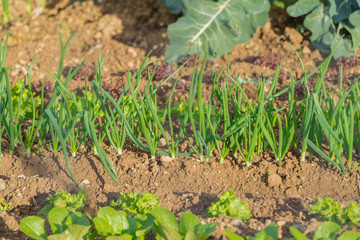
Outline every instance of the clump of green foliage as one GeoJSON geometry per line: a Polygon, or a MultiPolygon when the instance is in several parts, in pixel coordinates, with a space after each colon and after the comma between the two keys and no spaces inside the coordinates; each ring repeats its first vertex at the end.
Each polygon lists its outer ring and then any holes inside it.
{"type": "Polygon", "coordinates": [[[335,50],[334,57],[336,59],[342,56],[349,57],[360,45],[360,2],[357,0],[343,0],[339,1],[335,0],[324,1],[318,0],[311,1],[305,0],[298,0],[297,2],[286,9],[290,16],[295,17],[306,15],[304,22],[304,27],[313,33],[310,38],[315,48],[319,49],[321,53],[329,54],[335,50]]]}
{"type": "Polygon", "coordinates": [[[200,220],[196,216],[189,212],[184,212],[180,217],[179,223],[173,213],[167,209],[163,208],[156,208],[151,212],[152,222],[152,231],[155,235],[157,239],[191,239],[204,240],[209,238],[212,233],[216,230],[218,224],[214,223],[201,224],[200,220]]]}
{"type": "Polygon", "coordinates": [[[234,197],[234,191],[232,190],[228,190],[221,195],[218,202],[214,203],[207,209],[206,216],[209,217],[217,217],[223,214],[224,214],[228,217],[235,217],[243,221],[249,221],[251,209],[250,208],[246,202],[242,202],[239,197],[234,197]]]}
{"type": "Polygon", "coordinates": [[[169,25],[167,32],[169,38],[170,44],[166,51],[165,55],[168,61],[177,61],[186,56],[197,53],[204,57],[207,52],[209,55],[209,59],[215,59],[229,52],[235,44],[247,42],[251,40],[257,28],[264,26],[268,19],[268,13],[270,9],[270,4],[269,0],[248,1],[238,0],[215,1],[201,0],[157,0],[165,5],[174,13],[182,13],[182,16],[173,24],[169,25]]]}
{"type": "Polygon", "coordinates": [[[133,214],[144,214],[150,212],[155,208],[160,207],[161,203],[158,199],[158,197],[156,194],[152,194],[148,192],[141,194],[134,192],[127,194],[124,192],[120,192],[119,197],[117,201],[111,201],[110,206],[114,207],[118,207],[127,212],[133,214]]]}
{"type": "MultiPolygon", "coordinates": [[[[45,219],[38,216],[29,216],[22,219],[20,223],[21,230],[28,236],[34,239],[51,239],[55,240],[70,239],[135,239],[142,240],[151,232],[156,236],[156,239],[192,239],[205,240],[214,232],[217,227],[216,223],[201,224],[200,220],[190,212],[186,212],[181,215],[179,222],[171,211],[158,207],[160,203],[157,199],[156,195],[148,193],[143,194],[133,193],[128,194],[120,193],[119,199],[122,204],[114,204],[124,206],[124,210],[117,210],[111,207],[107,206],[100,209],[96,216],[92,217],[88,214],[86,215],[76,210],[81,210],[80,204],[72,204],[72,209],[65,204],[60,208],[58,203],[50,209],[45,219]],[[51,233],[45,230],[45,221],[47,220],[51,228],[51,233]],[[133,216],[134,212],[137,215],[133,216]]],[[[79,196],[72,195],[65,192],[57,193],[51,198],[63,199],[67,199],[69,203],[78,200],[79,196]]],[[[84,192],[79,192],[81,196],[84,192]]]]}
{"type": "MultiPolygon", "coordinates": [[[[325,222],[316,229],[313,239],[315,240],[322,239],[333,240],[337,239],[341,240],[360,239],[360,233],[353,231],[348,231],[344,232],[337,238],[338,233],[341,229],[340,225],[332,222],[325,222]]],[[[272,223],[259,232],[254,235],[256,236],[249,236],[245,239],[250,240],[264,240],[262,239],[271,240],[278,240],[278,228],[276,224],[272,223]]],[[[294,238],[283,238],[283,240],[287,239],[288,240],[310,240],[304,234],[294,227],[290,227],[289,229],[294,238]]],[[[224,231],[229,240],[244,240],[244,238],[236,234],[225,228],[224,231]]]]}
{"type": "Polygon", "coordinates": [[[64,208],[72,212],[77,212],[82,211],[85,206],[83,202],[87,200],[87,197],[83,189],[80,189],[78,193],[74,194],[68,193],[64,191],[60,191],[59,193],[56,193],[52,196],[46,199],[50,202],[38,212],[38,215],[43,216],[48,216],[50,210],[54,208],[55,207],[64,208]]]}
{"type": "Polygon", "coordinates": [[[8,208],[9,207],[12,205],[10,202],[6,203],[4,199],[0,198],[0,211],[6,211],[8,208]]]}
{"type": "Polygon", "coordinates": [[[165,55],[169,61],[176,61],[185,56],[197,53],[204,57],[206,52],[209,53],[210,59],[219,57],[229,52],[235,44],[246,42],[251,40],[257,27],[263,27],[267,20],[270,4],[282,8],[286,8],[289,15],[293,17],[299,17],[305,15],[304,27],[312,32],[311,41],[315,48],[319,49],[322,53],[329,54],[334,50],[338,41],[340,42],[335,51],[334,58],[336,59],[341,56],[349,57],[360,45],[360,4],[358,0],[326,0],[328,1],[316,0],[312,1],[306,0],[265,0],[251,1],[235,0],[219,1],[215,0],[211,1],[203,0],[157,0],[162,4],[167,6],[172,13],[180,13],[183,15],[173,24],[169,25],[167,33],[170,41],[170,44],[165,55]]]}
{"type": "Polygon", "coordinates": [[[319,214],[316,220],[323,221],[329,221],[334,222],[342,226],[347,225],[352,226],[357,224],[360,220],[360,208],[355,202],[351,202],[347,207],[341,208],[340,206],[340,202],[335,202],[330,198],[318,198],[315,204],[309,204],[310,209],[309,214],[319,214]]]}
{"type": "Polygon", "coordinates": [[[88,218],[83,214],[79,212],[75,212],[71,213],[68,209],[59,207],[54,207],[49,211],[47,219],[50,226],[52,234],[47,234],[45,230],[45,219],[38,216],[30,216],[26,217],[21,220],[20,225],[21,229],[25,234],[33,239],[51,239],[55,240],[66,239],[93,239],[97,236],[95,232],[91,232],[91,224],[88,218]]]}
{"type": "Polygon", "coordinates": [[[30,119],[32,118],[34,113],[35,113],[35,117],[38,118],[39,116],[39,111],[41,104],[41,99],[40,97],[35,95],[35,93],[31,91],[31,88],[23,88],[23,81],[17,81],[11,89],[11,92],[14,109],[14,114],[18,114],[21,116],[25,116],[25,117],[30,119]],[[21,101],[20,105],[19,106],[19,101],[21,101]]]}

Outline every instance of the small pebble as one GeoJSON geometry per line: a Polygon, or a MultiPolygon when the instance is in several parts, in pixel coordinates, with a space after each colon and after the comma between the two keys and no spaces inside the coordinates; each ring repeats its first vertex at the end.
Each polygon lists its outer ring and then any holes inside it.
{"type": "Polygon", "coordinates": [[[234,218],[232,221],[232,225],[236,227],[237,227],[241,226],[242,222],[241,220],[234,218]]]}
{"type": "Polygon", "coordinates": [[[169,156],[164,156],[164,155],[160,157],[160,161],[165,162],[172,162],[174,159],[169,156]]]}
{"type": "Polygon", "coordinates": [[[163,147],[166,146],[166,140],[164,138],[160,138],[159,141],[158,145],[159,147],[163,147]]]}
{"type": "Polygon", "coordinates": [[[2,182],[1,184],[0,182],[0,190],[5,190],[6,186],[6,184],[2,182]]]}
{"type": "Polygon", "coordinates": [[[86,179],[82,180],[79,184],[79,187],[82,188],[86,187],[85,186],[90,184],[90,181],[86,179]]]}

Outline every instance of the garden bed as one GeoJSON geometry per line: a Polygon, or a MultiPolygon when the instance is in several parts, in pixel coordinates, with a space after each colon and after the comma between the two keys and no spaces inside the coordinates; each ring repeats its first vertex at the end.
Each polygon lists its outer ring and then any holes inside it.
{"type": "MultiPolygon", "coordinates": [[[[201,163],[196,155],[185,157],[178,157],[174,160],[157,155],[155,160],[150,159],[150,153],[134,146],[128,138],[121,156],[105,142],[102,146],[112,161],[118,175],[119,187],[110,177],[89,143],[78,151],[76,157],[70,157],[73,172],[79,184],[75,184],[69,174],[62,151],[54,153],[44,148],[40,155],[26,153],[20,146],[16,148],[13,155],[9,155],[9,144],[7,138],[2,138],[0,181],[6,188],[0,191],[0,197],[13,204],[7,211],[0,213],[0,234],[3,239],[26,239],[19,226],[20,219],[35,214],[47,203],[46,198],[59,191],[77,192],[81,186],[89,198],[84,211],[94,216],[99,208],[107,205],[118,197],[119,192],[156,193],[164,206],[179,216],[182,212],[189,211],[196,215],[204,222],[216,222],[220,225],[212,237],[225,240],[222,229],[225,227],[244,236],[253,234],[272,222],[279,224],[281,236],[290,237],[288,226],[297,226],[311,234],[320,223],[308,214],[309,206],[319,197],[330,197],[346,205],[351,201],[359,201],[360,188],[358,155],[354,155],[352,163],[344,159],[347,175],[328,165],[326,161],[317,155],[300,162],[301,149],[292,149],[281,162],[276,163],[274,154],[269,150],[254,158],[250,167],[245,167],[245,161],[228,156],[221,165],[215,155],[207,162],[201,163]],[[218,200],[219,195],[232,188],[242,200],[247,202],[252,210],[250,221],[244,223],[224,217],[211,219],[205,217],[206,208],[218,200]]],[[[40,54],[33,68],[32,81],[38,84],[45,77],[50,91],[55,82],[43,68],[56,73],[60,56],[60,47],[57,31],[66,39],[78,29],[68,48],[64,63],[65,67],[78,66],[84,58],[88,66],[69,83],[69,90],[81,92],[85,85],[84,77],[93,78],[99,54],[107,54],[103,67],[102,84],[116,89],[125,85],[127,71],[139,68],[147,53],[152,49],[151,60],[158,58],[162,61],[167,42],[166,27],[178,18],[151,0],[121,1],[109,0],[97,5],[90,2],[70,4],[65,0],[44,10],[36,8],[41,3],[33,1],[33,13],[27,14],[14,2],[13,14],[16,19],[0,32],[1,40],[10,32],[6,64],[9,68],[10,80],[12,84],[24,78],[30,62],[40,54]]],[[[270,14],[270,20],[263,29],[259,29],[251,42],[235,46],[230,57],[229,73],[235,76],[239,71],[242,79],[251,79],[274,75],[277,62],[282,61],[282,68],[277,88],[280,90],[289,86],[290,82],[288,67],[292,70],[296,81],[302,77],[303,69],[290,44],[299,52],[309,74],[326,58],[311,46],[307,34],[303,36],[296,31],[296,22],[282,10],[273,8],[270,14]]],[[[187,99],[193,67],[192,58],[183,69],[173,100],[187,99]]],[[[206,65],[203,83],[204,97],[210,94],[212,67],[217,72],[228,63],[228,55],[206,65]]],[[[352,60],[341,60],[344,65],[344,76],[350,80],[360,75],[360,51],[352,60]]],[[[334,89],[338,89],[338,64],[331,62],[325,82],[334,89]]],[[[157,85],[178,67],[174,65],[169,66],[161,63],[155,76],[157,85]]],[[[171,81],[158,90],[159,105],[165,105],[172,87],[171,81]]],[[[244,84],[244,90],[252,102],[257,102],[257,92],[256,83],[251,82],[244,84]]],[[[279,98],[275,103],[282,107],[288,96],[279,98]]],[[[303,94],[303,90],[298,88],[297,95],[303,94]]],[[[143,79],[141,87],[147,82],[143,79]]],[[[360,230],[358,225],[352,228],[360,230]]]]}

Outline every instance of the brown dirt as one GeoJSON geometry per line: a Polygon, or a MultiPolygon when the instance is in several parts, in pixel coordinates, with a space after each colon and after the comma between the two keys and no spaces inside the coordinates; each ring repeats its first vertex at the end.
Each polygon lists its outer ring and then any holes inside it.
{"type": "MultiPolygon", "coordinates": [[[[354,165],[346,163],[353,170],[344,175],[329,166],[323,160],[315,157],[299,163],[299,150],[293,150],[283,161],[277,164],[272,154],[265,152],[254,159],[252,167],[246,168],[240,159],[227,158],[221,166],[215,157],[208,162],[200,163],[196,157],[178,158],[170,163],[159,157],[154,161],[149,159],[149,154],[127,143],[123,154],[119,156],[110,147],[104,146],[118,173],[122,186],[117,186],[111,179],[90,147],[81,150],[71,163],[76,179],[80,182],[87,179],[90,183],[85,185],[85,191],[89,198],[85,211],[94,215],[99,207],[106,205],[117,198],[120,191],[142,193],[148,191],[158,194],[163,206],[171,210],[178,215],[185,211],[191,211],[205,222],[216,221],[220,226],[214,235],[214,239],[225,239],[221,230],[226,227],[242,235],[251,235],[273,221],[280,226],[280,234],[284,237],[289,237],[288,226],[304,227],[310,235],[320,223],[307,214],[309,204],[314,202],[317,197],[330,197],[346,205],[351,201],[359,202],[359,156],[355,156],[354,165]],[[218,200],[218,196],[228,189],[232,189],[253,209],[250,222],[245,223],[225,218],[206,219],[205,214],[206,208],[218,200]]],[[[60,32],[65,41],[75,30],[79,31],[70,43],[65,60],[65,66],[77,66],[85,58],[91,73],[91,65],[96,65],[99,54],[107,55],[103,70],[103,83],[121,86],[125,83],[126,70],[138,68],[148,51],[153,50],[151,59],[159,58],[164,61],[164,52],[168,43],[166,32],[167,25],[175,21],[177,17],[155,3],[155,0],[115,1],[108,0],[99,5],[90,2],[67,4],[69,1],[54,2],[49,9],[41,11],[37,8],[30,14],[25,14],[22,3],[14,0],[12,6],[15,19],[12,23],[0,32],[2,41],[8,32],[10,33],[7,59],[12,83],[22,79],[31,61],[40,54],[33,71],[33,81],[37,82],[45,76],[48,83],[54,82],[44,69],[56,72],[60,53],[57,32],[60,32]]],[[[79,188],[69,177],[62,153],[53,153],[45,150],[41,156],[33,154],[27,156],[19,146],[12,157],[8,154],[6,139],[0,139],[3,143],[3,150],[1,158],[0,180],[6,184],[5,190],[0,191],[0,197],[13,204],[8,211],[0,213],[0,239],[27,239],[21,232],[18,224],[23,217],[34,214],[45,205],[47,197],[61,190],[77,192],[79,188]]],[[[287,68],[291,68],[297,80],[302,74],[302,68],[289,43],[299,51],[308,73],[314,69],[325,57],[312,47],[308,39],[308,33],[303,36],[295,31],[296,23],[281,10],[272,9],[271,18],[264,28],[259,30],[251,42],[235,46],[231,55],[230,73],[234,75],[241,71],[241,77],[260,77],[266,75],[270,76],[275,72],[274,59],[282,60],[283,68],[279,89],[288,86],[287,68]]],[[[191,74],[192,67],[185,67],[182,71],[182,90],[177,90],[177,99],[184,97],[189,86],[188,78],[191,74]]],[[[256,102],[256,85],[248,82],[244,88],[252,100],[256,102]]],[[[207,68],[207,72],[213,67],[217,70],[226,65],[229,56],[224,56],[207,68]]],[[[78,90],[84,87],[84,81],[79,77],[70,84],[70,90],[78,90]]],[[[360,74],[360,66],[354,66],[346,69],[345,73],[351,78],[360,74]]],[[[169,86],[165,87],[161,93],[166,100],[169,86]]],[[[335,78],[329,78],[328,83],[333,86],[338,82],[335,78]]],[[[33,1],[33,6],[39,6],[39,1],[33,1]]],[[[336,68],[336,63],[332,62],[331,67],[336,68]]],[[[353,229],[360,229],[360,224],[353,229]]],[[[356,56],[360,57],[359,50],[356,56]]]]}

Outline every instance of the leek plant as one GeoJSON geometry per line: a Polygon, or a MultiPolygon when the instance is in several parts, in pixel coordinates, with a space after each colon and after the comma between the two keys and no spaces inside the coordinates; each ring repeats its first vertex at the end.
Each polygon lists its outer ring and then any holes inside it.
{"type": "MultiPolygon", "coordinates": [[[[351,94],[351,100],[354,105],[354,111],[355,125],[354,142],[355,148],[358,154],[360,154],[360,88],[358,87],[357,86],[351,94]]],[[[359,80],[359,76],[356,80],[358,82],[359,80]]]]}
{"type": "Polygon", "coordinates": [[[206,59],[204,59],[200,72],[196,71],[197,60],[196,58],[194,65],[189,95],[189,103],[187,109],[192,130],[196,146],[195,146],[191,142],[187,132],[185,133],[189,144],[193,151],[199,156],[200,162],[204,162],[204,148],[205,150],[205,156],[207,160],[210,156],[214,147],[214,144],[210,150],[207,143],[211,143],[211,141],[205,141],[209,140],[208,133],[206,128],[205,123],[208,119],[205,117],[204,106],[205,105],[202,100],[202,80],[206,59]],[[197,130],[197,126],[195,124],[194,108],[196,93],[198,97],[196,105],[198,106],[199,112],[197,123],[198,121],[199,130],[197,130]]]}
{"type": "MultiPolygon", "coordinates": [[[[0,114],[1,112],[0,117],[0,167],[1,165],[1,159],[2,153],[1,155],[2,149],[2,144],[1,140],[3,139],[2,137],[5,130],[5,127],[3,125],[1,120],[5,112],[3,108],[3,106],[1,102],[0,103],[0,114]]],[[[0,93],[1,95],[1,91],[0,93]]]]}
{"type": "MultiPolygon", "coordinates": [[[[297,127],[297,121],[295,112],[295,108],[296,102],[294,90],[295,90],[295,85],[293,76],[291,76],[291,80],[290,91],[288,91],[288,106],[286,106],[287,111],[284,115],[284,120],[281,119],[280,113],[281,109],[275,108],[274,105],[274,99],[269,102],[269,108],[266,113],[264,119],[261,123],[261,127],[265,137],[269,145],[275,154],[276,162],[283,160],[290,147],[293,140],[294,134],[297,127]],[[278,139],[276,139],[275,126],[277,123],[278,135],[278,139]]],[[[278,71],[274,78],[269,92],[267,97],[269,98],[275,92],[278,79],[278,75],[279,71],[278,71]]]]}
{"type": "Polygon", "coordinates": [[[30,0],[26,0],[26,10],[29,14],[31,11],[31,7],[30,0]]]}
{"type": "Polygon", "coordinates": [[[280,69],[279,65],[272,82],[269,92],[265,95],[266,79],[259,79],[257,92],[258,100],[257,104],[251,103],[243,88],[238,75],[235,79],[226,72],[226,78],[222,79],[223,67],[217,75],[213,69],[213,84],[208,101],[203,98],[202,85],[206,59],[202,63],[200,70],[196,69],[198,59],[196,59],[191,79],[188,102],[181,115],[181,120],[173,120],[173,96],[180,76],[174,77],[187,62],[157,86],[153,80],[157,66],[151,75],[148,66],[155,61],[147,61],[148,55],[139,69],[132,75],[128,71],[127,82],[120,96],[116,101],[102,88],[101,71],[105,58],[99,57],[95,78],[91,83],[92,91],[88,90],[86,78],[82,97],[68,91],[70,81],[83,65],[84,61],[75,69],[71,68],[66,76],[62,76],[63,65],[66,49],[73,35],[63,44],[60,36],[61,54],[57,73],[48,72],[55,81],[55,86],[48,105],[44,107],[44,86],[42,87],[40,113],[38,117],[34,96],[31,90],[31,69],[36,59],[31,63],[25,78],[21,82],[18,102],[13,100],[8,73],[5,63],[7,39],[0,49],[0,136],[5,136],[9,142],[9,153],[13,154],[15,148],[20,142],[28,154],[35,150],[34,143],[38,141],[38,152],[44,146],[44,142],[49,141],[48,145],[51,151],[63,151],[70,176],[76,182],[71,166],[68,150],[74,158],[80,146],[89,142],[112,179],[118,184],[116,169],[102,147],[103,142],[108,143],[121,155],[127,137],[134,144],[150,153],[151,159],[155,159],[157,154],[175,157],[196,154],[201,161],[208,161],[215,150],[218,154],[221,164],[231,151],[236,159],[239,154],[247,166],[251,166],[253,157],[262,151],[272,149],[277,162],[283,160],[289,149],[301,146],[301,160],[305,160],[306,152],[311,157],[313,151],[325,159],[329,164],[346,173],[342,157],[345,154],[350,162],[353,158],[353,150],[360,154],[360,83],[359,78],[347,89],[343,89],[340,75],[340,90],[336,95],[325,87],[324,78],[331,56],[312,72],[296,82],[290,70],[291,82],[290,86],[280,91],[276,91],[280,69]],[[175,80],[164,108],[159,107],[157,92],[171,78],[175,80]],[[284,94],[288,95],[288,105],[280,109],[275,106],[276,98],[284,94]],[[295,87],[303,83],[306,91],[303,100],[298,100],[295,95],[295,87]],[[312,94],[306,80],[318,71],[320,72],[312,94]],[[188,152],[178,152],[178,145],[183,140],[187,141],[192,151],[188,152]],[[160,138],[165,138],[165,149],[158,149],[160,138]],[[140,89],[144,70],[147,74],[144,88],[140,89]],[[323,148],[323,143],[328,143],[328,155],[323,148]],[[180,127],[176,134],[174,125],[180,123],[180,127]],[[24,105],[30,105],[31,109],[24,110],[24,105]]]}
{"type": "MultiPolygon", "coordinates": [[[[133,99],[140,99],[140,101],[132,101],[135,107],[136,117],[138,122],[149,149],[151,157],[151,159],[155,159],[156,151],[161,135],[160,131],[158,127],[160,124],[158,125],[155,120],[157,116],[157,112],[151,115],[154,117],[149,116],[148,111],[149,104],[149,99],[144,99],[146,98],[142,96],[138,90],[141,78],[141,73],[145,67],[145,61],[140,68],[136,78],[135,87],[132,86],[132,82],[130,78],[128,78],[128,85],[130,90],[131,98],[133,99]]],[[[145,92],[150,90],[151,88],[145,86],[145,92]]],[[[156,102],[154,104],[157,110],[156,102]]]]}
{"type": "MultiPolygon", "coordinates": [[[[232,101],[233,105],[235,105],[233,95],[232,97],[233,92],[238,88],[234,83],[230,88],[228,76],[225,78],[223,83],[221,83],[221,87],[219,89],[218,84],[219,80],[224,68],[222,68],[217,76],[213,72],[213,86],[214,90],[213,93],[215,93],[220,105],[220,107],[218,111],[214,122],[216,127],[214,131],[212,125],[211,125],[214,136],[217,136],[220,128],[220,124],[223,123],[223,128],[222,130],[223,134],[226,134],[228,130],[234,123],[233,119],[230,113],[230,98],[232,101]],[[222,118],[219,117],[222,116],[222,118]]],[[[222,163],[225,158],[232,149],[236,155],[236,152],[234,148],[236,143],[234,134],[229,136],[230,137],[218,141],[218,137],[213,140],[215,141],[217,150],[220,156],[220,163],[222,163]],[[221,149],[219,148],[221,143],[221,149]]],[[[209,119],[212,116],[208,115],[209,119]]],[[[238,90],[236,93],[238,94],[238,90]]]]}
{"type": "MultiPolygon", "coordinates": [[[[15,148],[21,142],[23,146],[26,150],[27,149],[22,141],[22,126],[27,114],[26,107],[33,96],[31,89],[31,70],[34,64],[37,59],[37,56],[30,65],[27,73],[23,81],[21,86],[21,90],[18,96],[18,101],[15,105],[14,99],[12,95],[8,73],[6,66],[1,69],[2,75],[0,80],[6,82],[5,96],[0,97],[4,102],[4,113],[2,119],[5,129],[10,141],[10,150],[9,152],[11,156],[15,148]],[[27,90],[27,94],[24,94],[26,84],[30,84],[27,90]],[[26,109],[22,112],[21,109],[26,109]]],[[[36,109],[33,109],[34,119],[35,120],[36,109]]]]}
{"type": "Polygon", "coordinates": [[[13,19],[12,15],[10,11],[10,5],[9,0],[2,0],[3,15],[2,20],[2,24],[6,25],[7,23],[13,19]]]}
{"type": "MultiPolygon", "coordinates": [[[[245,160],[246,166],[250,166],[252,163],[252,158],[256,155],[256,147],[261,149],[261,143],[262,139],[260,138],[261,134],[261,127],[262,121],[264,114],[264,107],[265,101],[264,93],[265,79],[259,79],[258,84],[258,105],[256,109],[254,108],[250,115],[245,116],[247,121],[248,119],[248,123],[239,131],[239,135],[240,139],[239,140],[240,146],[238,146],[241,157],[245,160]]],[[[257,152],[260,152],[259,149],[257,152]]]]}

